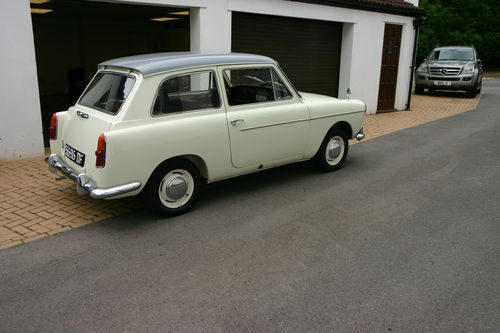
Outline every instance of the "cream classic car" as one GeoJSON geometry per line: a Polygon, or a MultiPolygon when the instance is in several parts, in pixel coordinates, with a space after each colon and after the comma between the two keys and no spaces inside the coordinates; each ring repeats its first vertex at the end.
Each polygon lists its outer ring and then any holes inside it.
{"type": "Polygon", "coordinates": [[[189,209],[197,197],[202,182],[212,182],[294,162],[313,159],[321,170],[334,171],[342,166],[348,151],[348,138],[364,139],[362,122],[366,109],[365,103],[357,100],[341,100],[326,96],[297,92],[275,61],[269,57],[247,54],[206,55],[187,53],[165,53],[126,57],[100,63],[96,74],[76,104],[65,111],[54,114],[51,119],[50,136],[51,155],[46,159],[51,170],[60,172],[76,182],[78,194],[88,194],[95,198],[117,198],[145,193],[146,200],[156,211],[167,216],[177,215],[189,209]]]}

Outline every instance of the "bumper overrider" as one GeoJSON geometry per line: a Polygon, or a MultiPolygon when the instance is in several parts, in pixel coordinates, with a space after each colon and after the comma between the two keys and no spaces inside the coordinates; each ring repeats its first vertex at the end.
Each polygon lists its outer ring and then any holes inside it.
{"type": "Polygon", "coordinates": [[[364,139],[365,138],[364,131],[363,127],[361,127],[359,131],[355,137],[358,141],[360,141],[364,139]]]}
{"type": "Polygon", "coordinates": [[[140,182],[134,182],[109,188],[97,188],[94,182],[83,173],[78,173],[69,167],[62,161],[58,158],[56,154],[51,154],[45,159],[49,166],[49,171],[56,172],[58,171],[68,178],[76,182],[78,194],[83,195],[89,194],[92,197],[98,199],[104,199],[128,193],[136,190],[140,188],[141,184],[140,182]]]}

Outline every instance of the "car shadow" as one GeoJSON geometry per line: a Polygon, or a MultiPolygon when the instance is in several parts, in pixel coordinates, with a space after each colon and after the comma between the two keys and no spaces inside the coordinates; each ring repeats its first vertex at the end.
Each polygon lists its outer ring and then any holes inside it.
{"type": "MultiPolygon", "coordinates": [[[[326,175],[341,174],[345,168],[349,168],[350,164],[357,163],[354,156],[350,156],[345,162],[344,166],[339,170],[333,173],[326,173],[318,170],[312,161],[299,162],[285,165],[208,184],[203,185],[198,198],[190,211],[179,216],[167,218],[156,213],[148,208],[146,204],[123,215],[116,216],[103,221],[102,226],[109,230],[119,231],[127,231],[146,227],[158,223],[171,223],[184,221],[190,218],[190,214],[194,218],[207,213],[211,212],[210,208],[215,205],[220,206],[222,202],[232,201],[233,203],[252,195],[258,195],[270,191],[274,188],[283,188],[292,183],[297,182],[312,181],[317,182],[322,177],[326,175]]],[[[134,199],[144,201],[146,196],[140,195],[134,199]]]]}

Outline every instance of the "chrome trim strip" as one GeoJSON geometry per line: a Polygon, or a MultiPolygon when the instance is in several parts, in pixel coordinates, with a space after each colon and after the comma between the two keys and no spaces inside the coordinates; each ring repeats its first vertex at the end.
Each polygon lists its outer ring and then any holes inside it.
{"type": "Polygon", "coordinates": [[[332,117],[345,115],[352,114],[356,113],[365,112],[365,110],[360,110],[358,111],[354,111],[342,113],[337,114],[333,114],[324,116],[322,116],[311,118],[311,120],[315,120],[320,119],[332,117]]]}
{"type": "Polygon", "coordinates": [[[309,121],[311,119],[306,118],[304,119],[300,119],[288,121],[277,123],[268,124],[251,127],[241,129],[241,131],[246,131],[250,130],[263,128],[281,125],[285,124],[289,124],[299,122],[309,121]]]}

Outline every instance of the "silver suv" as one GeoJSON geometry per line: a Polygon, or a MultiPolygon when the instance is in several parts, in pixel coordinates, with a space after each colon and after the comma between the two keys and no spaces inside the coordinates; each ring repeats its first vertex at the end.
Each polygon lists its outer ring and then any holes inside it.
{"type": "Polygon", "coordinates": [[[482,64],[474,47],[450,46],[446,47],[438,47],[433,50],[420,66],[416,70],[416,80],[415,94],[422,94],[425,88],[432,92],[439,90],[461,90],[466,91],[466,97],[475,98],[477,94],[481,92],[482,80],[483,73],[482,64]]]}

